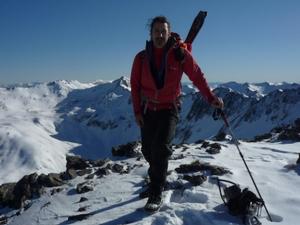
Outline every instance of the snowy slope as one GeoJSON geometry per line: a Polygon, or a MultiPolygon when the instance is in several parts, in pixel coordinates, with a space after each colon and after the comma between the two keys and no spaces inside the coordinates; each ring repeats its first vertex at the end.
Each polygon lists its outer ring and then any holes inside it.
{"type": "Polygon", "coordinates": [[[57,133],[56,128],[54,123],[60,119],[55,109],[58,102],[65,98],[68,92],[74,88],[85,88],[90,87],[76,81],[72,82],[60,81],[57,82],[17,86],[4,88],[0,88],[0,105],[1,109],[0,118],[0,176],[0,183],[15,181],[19,179],[26,174],[36,171],[41,173],[58,172],[64,170],[66,162],[65,154],[78,144],[63,142],[53,137],[57,133]]]}
{"type": "MultiPolygon", "coordinates": [[[[230,215],[222,202],[214,177],[208,174],[208,179],[201,186],[193,186],[183,183],[184,187],[178,190],[169,190],[164,192],[164,204],[158,213],[150,215],[141,210],[147,199],[139,199],[138,194],[142,189],[147,169],[147,163],[143,160],[139,161],[135,158],[128,159],[124,158],[120,159],[113,158],[116,163],[129,166],[136,165],[129,174],[122,174],[112,173],[102,178],[94,178],[88,182],[93,186],[95,190],[82,194],[76,194],[75,189],[78,183],[85,181],[84,177],[78,177],[64,185],[61,192],[51,195],[51,188],[40,198],[32,201],[29,208],[18,216],[14,216],[9,219],[9,224],[17,225],[30,224],[34,225],[41,224],[57,225],[68,224],[81,224],[90,225],[103,224],[107,225],[128,224],[144,225],[151,224],[189,225],[200,224],[214,224],[218,225],[233,224],[242,224],[241,219],[230,215]],[[92,215],[80,221],[68,221],[68,217],[88,213],[92,215]],[[88,198],[86,202],[78,202],[82,197],[88,198]],[[79,208],[86,208],[80,213],[79,208]]],[[[298,194],[300,167],[296,170],[289,170],[285,168],[288,164],[294,164],[300,147],[299,143],[290,144],[276,143],[253,143],[241,142],[240,148],[242,149],[246,161],[251,170],[257,185],[265,201],[274,223],[268,221],[266,212],[263,210],[260,220],[264,225],[271,224],[294,225],[298,224],[300,198],[298,194]]],[[[222,146],[220,154],[210,155],[199,144],[183,145],[175,150],[174,155],[184,154],[185,158],[178,160],[170,160],[168,181],[174,185],[182,175],[177,173],[173,170],[183,163],[188,164],[196,160],[226,167],[233,173],[220,177],[235,182],[254,191],[254,187],[237,151],[235,146],[226,142],[219,142],[222,146]]],[[[3,209],[0,211],[8,216],[15,214],[16,210],[3,209]]]]}

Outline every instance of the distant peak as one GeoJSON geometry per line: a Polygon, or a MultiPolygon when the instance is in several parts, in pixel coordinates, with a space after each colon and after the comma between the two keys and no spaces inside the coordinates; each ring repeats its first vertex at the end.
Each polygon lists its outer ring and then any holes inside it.
{"type": "Polygon", "coordinates": [[[113,83],[114,83],[118,86],[119,86],[123,87],[127,89],[130,88],[130,83],[129,78],[125,77],[126,76],[121,76],[120,78],[113,81],[113,83]]]}

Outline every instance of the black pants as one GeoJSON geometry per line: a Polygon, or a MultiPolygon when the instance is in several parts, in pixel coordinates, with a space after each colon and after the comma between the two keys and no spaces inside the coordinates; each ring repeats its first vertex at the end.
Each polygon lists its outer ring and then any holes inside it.
{"type": "Polygon", "coordinates": [[[168,160],[172,153],[172,150],[170,144],[175,134],[176,127],[178,120],[178,112],[174,109],[168,109],[166,110],[154,111],[148,110],[144,116],[144,125],[141,130],[142,144],[142,152],[145,158],[150,166],[148,171],[150,179],[150,189],[153,194],[160,194],[163,190],[166,181],[168,166],[168,160]]]}

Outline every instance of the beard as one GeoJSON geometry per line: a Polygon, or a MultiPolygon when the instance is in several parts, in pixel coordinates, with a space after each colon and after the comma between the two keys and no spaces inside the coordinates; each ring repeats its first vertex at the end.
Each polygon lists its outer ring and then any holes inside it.
{"type": "Polygon", "coordinates": [[[160,48],[164,47],[164,46],[167,42],[168,41],[164,38],[155,38],[154,41],[154,46],[160,48]]]}

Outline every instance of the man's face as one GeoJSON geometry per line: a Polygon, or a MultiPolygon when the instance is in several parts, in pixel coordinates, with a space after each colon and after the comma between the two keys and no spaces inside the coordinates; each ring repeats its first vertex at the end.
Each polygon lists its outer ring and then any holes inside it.
{"type": "Polygon", "coordinates": [[[170,35],[170,33],[169,28],[167,23],[163,23],[157,22],[158,23],[154,23],[151,34],[151,40],[152,40],[155,47],[158,48],[163,48],[167,42],[170,35]]]}

